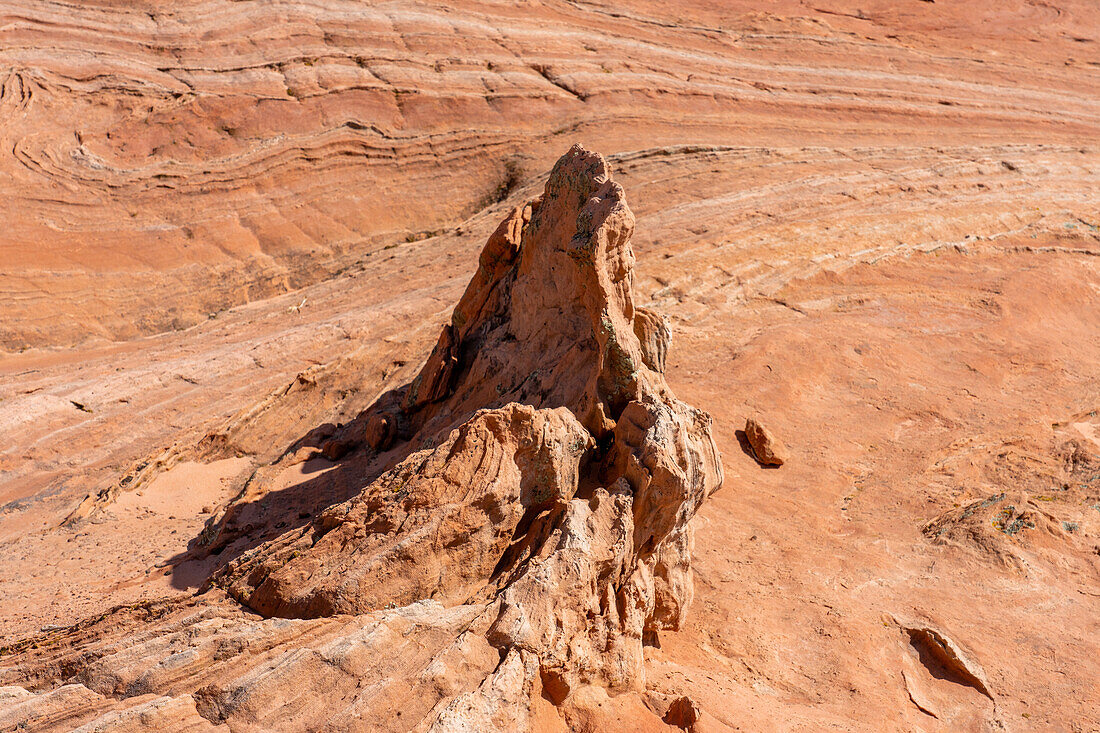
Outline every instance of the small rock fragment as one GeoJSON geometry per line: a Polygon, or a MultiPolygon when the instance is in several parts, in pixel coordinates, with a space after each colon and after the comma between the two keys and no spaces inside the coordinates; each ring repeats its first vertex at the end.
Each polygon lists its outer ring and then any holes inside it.
{"type": "Polygon", "coordinates": [[[376,451],[384,451],[390,447],[396,435],[396,422],[393,416],[376,412],[368,418],[364,430],[364,439],[367,446],[376,451]]]}
{"type": "Polygon", "coordinates": [[[784,444],[761,423],[758,417],[752,416],[746,421],[745,433],[757,461],[766,466],[782,466],[788,459],[788,453],[784,444]]]}
{"type": "Polygon", "coordinates": [[[968,685],[989,698],[995,700],[988,681],[982,668],[954,642],[939,630],[926,625],[912,626],[902,624],[902,629],[909,637],[911,646],[917,651],[924,665],[940,668],[929,670],[936,676],[946,675],[957,683],[968,685]]]}
{"type": "Polygon", "coordinates": [[[331,461],[336,461],[348,454],[354,448],[354,444],[351,440],[336,438],[331,438],[322,445],[321,450],[322,455],[327,459],[331,461]]]}
{"type": "Polygon", "coordinates": [[[665,715],[663,721],[669,725],[675,726],[688,731],[692,730],[700,715],[700,711],[697,705],[689,697],[683,696],[673,701],[665,715]]]}

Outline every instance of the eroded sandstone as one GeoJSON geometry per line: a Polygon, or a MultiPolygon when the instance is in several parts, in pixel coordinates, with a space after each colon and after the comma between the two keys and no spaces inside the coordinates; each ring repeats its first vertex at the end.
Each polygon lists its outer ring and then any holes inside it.
{"type": "Polygon", "coordinates": [[[519,712],[488,712],[487,705],[527,706],[536,686],[558,705],[580,686],[599,685],[614,693],[640,688],[643,678],[642,642],[681,624],[692,597],[690,519],[723,479],[708,415],[675,399],[661,374],[669,341],[669,327],[658,314],[635,308],[632,291],[634,257],[629,242],[635,220],[603,157],[576,145],[553,168],[543,196],[512,211],[488,241],[478,269],[418,376],[406,387],[396,409],[392,398],[369,409],[364,436],[369,450],[382,451],[396,438],[405,457],[350,499],[325,510],[312,523],[263,544],[228,565],[215,581],[246,605],[267,616],[311,618],[342,613],[361,614],[430,599],[446,606],[489,603],[487,638],[505,660],[487,689],[509,686],[510,696],[496,691],[480,702],[465,698],[439,720],[474,715],[515,719],[519,712]]]}

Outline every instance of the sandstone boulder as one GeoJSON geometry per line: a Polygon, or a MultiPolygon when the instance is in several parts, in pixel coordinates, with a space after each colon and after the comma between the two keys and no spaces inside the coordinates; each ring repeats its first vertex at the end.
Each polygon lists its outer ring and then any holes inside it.
{"type": "Polygon", "coordinates": [[[708,415],[675,399],[662,374],[669,343],[669,328],[661,315],[635,307],[632,292],[634,258],[629,242],[635,220],[604,159],[576,145],[554,167],[542,196],[512,211],[486,243],[477,271],[419,374],[400,395],[398,415],[379,408],[365,420],[366,444],[376,450],[388,448],[406,456],[350,499],[325,510],[309,524],[256,547],[229,564],[215,580],[243,603],[268,616],[307,617],[366,613],[429,599],[447,606],[485,603],[492,619],[483,633],[505,661],[481,685],[445,706],[436,721],[440,729],[455,729],[474,719],[507,726],[521,720],[535,690],[560,705],[581,687],[596,685],[613,693],[643,689],[643,641],[682,624],[691,597],[692,516],[723,479],[708,415]]]}
{"type": "Polygon", "coordinates": [[[752,416],[747,419],[745,429],[746,436],[757,461],[764,466],[782,466],[788,459],[788,451],[783,442],[777,437],[763,424],[758,416],[752,416]]]}

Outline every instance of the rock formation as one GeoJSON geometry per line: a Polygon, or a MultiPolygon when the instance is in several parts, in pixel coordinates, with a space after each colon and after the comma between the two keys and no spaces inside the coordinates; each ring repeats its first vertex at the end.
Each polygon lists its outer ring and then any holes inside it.
{"type": "Polygon", "coordinates": [[[480,602],[494,603],[487,638],[528,688],[536,677],[548,697],[559,704],[581,685],[596,684],[615,693],[640,686],[643,642],[680,625],[692,596],[690,520],[706,497],[721,485],[722,475],[708,415],[675,399],[661,374],[670,333],[661,316],[635,306],[632,295],[634,218],[603,157],[575,145],[554,167],[542,197],[513,210],[487,242],[478,269],[422,370],[399,399],[378,403],[366,419],[364,441],[374,451],[399,441],[391,450],[406,456],[352,498],[325,510],[310,524],[263,544],[229,564],[215,581],[240,601],[266,616],[309,618],[343,613],[359,614],[430,599],[450,606],[480,602]]]}
{"type": "MultiPolygon", "coordinates": [[[[784,730],[1100,730],[1100,637],[1095,613],[1100,572],[1100,218],[1100,130],[1094,65],[1100,4],[1087,0],[929,2],[602,2],[536,3],[56,2],[11,0],[0,7],[0,189],[5,225],[0,286],[0,730],[424,731],[435,725],[481,730],[784,730]],[[584,667],[609,615],[578,613],[594,590],[555,609],[574,634],[569,659],[540,640],[541,625],[515,644],[508,601],[530,616],[564,553],[537,532],[574,528],[551,510],[609,486],[592,468],[611,465],[610,441],[585,425],[568,394],[544,398],[529,382],[508,395],[519,367],[473,392],[474,333],[451,327],[414,394],[409,390],[478,265],[478,253],[512,208],[538,195],[571,138],[604,152],[636,215],[634,299],[676,324],[670,353],[660,318],[635,308],[633,327],[649,370],[666,373],[679,398],[708,410],[731,490],[711,495],[692,521],[694,596],[686,624],[644,649],[644,692],[608,694],[608,667],[584,667]],[[452,494],[445,455],[418,490],[448,497],[437,518],[418,506],[387,503],[363,538],[331,513],[416,453],[438,449],[456,429],[456,457],[478,439],[520,486],[470,468],[471,486],[502,516],[474,527],[486,557],[463,555],[457,539],[481,509],[452,494]],[[578,461],[576,495],[527,510],[526,477],[555,445],[523,443],[520,431],[574,429],[570,415],[596,443],[578,461]],[[761,470],[741,430],[755,409],[791,452],[781,470],[761,470]],[[318,553],[338,551],[337,538],[365,551],[342,558],[361,584],[333,592],[318,553]],[[423,530],[398,550],[422,554],[424,565],[391,559],[382,522],[423,530]],[[234,584],[248,602],[287,615],[382,605],[366,614],[266,619],[222,590],[234,584]],[[472,419],[515,402],[514,414],[472,419]],[[995,702],[967,677],[982,675],[995,702]]],[[[504,260],[477,276],[484,291],[516,265],[526,226],[521,208],[497,239],[504,260]]],[[[525,368],[554,369],[557,386],[585,382],[533,349],[525,368]]],[[[622,496],[609,491],[590,524],[595,535],[622,496]]],[[[504,320],[520,310],[484,302],[504,320]]]]}

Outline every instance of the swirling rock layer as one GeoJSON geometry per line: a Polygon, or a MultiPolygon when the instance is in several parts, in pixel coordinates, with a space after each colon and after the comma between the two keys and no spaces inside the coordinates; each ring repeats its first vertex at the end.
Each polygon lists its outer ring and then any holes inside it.
{"type": "MultiPolygon", "coordinates": [[[[509,699],[532,700],[531,728],[661,730],[661,719],[709,730],[1100,730],[1097,586],[1100,534],[1100,261],[1096,2],[1012,0],[996,3],[825,0],[535,3],[13,2],[0,5],[0,307],[0,696],[0,728],[356,729],[407,730],[439,720],[508,729],[509,699]],[[541,640],[552,624],[516,630],[507,619],[531,619],[541,577],[569,583],[594,571],[551,564],[505,588],[501,574],[484,589],[524,613],[430,601],[357,615],[263,619],[217,589],[190,599],[212,573],[266,543],[307,531],[324,511],[352,499],[421,446],[408,439],[438,416],[440,442],[472,417],[437,409],[463,372],[440,330],[475,272],[486,240],[525,201],[538,195],[556,158],[576,140],[606,153],[636,215],[635,325],[644,363],[709,414],[730,485],[704,502],[694,521],[694,598],[685,622],[642,647],[645,692],[606,693],[615,670],[584,663],[609,615],[566,619],[584,656],[541,640]],[[790,461],[762,470],[737,434],[756,413],[787,445],[790,461]],[[440,341],[440,358],[417,409],[404,390],[440,341]]],[[[560,536],[624,537],[623,495],[593,493],[560,536]]],[[[494,281],[523,232],[500,238],[494,281]]],[[[611,551],[594,560],[596,577],[620,557],[611,551]]]]}
{"type": "Polygon", "coordinates": [[[276,2],[86,3],[14,0],[0,10],[0,210],[5,226],[0,292],[10,309],[0,326],[0,350],[121,339],[189,327],[226,308],[314,283],[389,245],[452,227],[511,187],[519,170],[543,170],[576,135],[603,149],[634,150],[675,143],[752,145],[797,137],[812,146],[857,137],[866,144],[981,144],[1009,130],[1020,144],[1087,141],[1097,116],[1087,76],[1096,5],[1081,1],[1047,4],[1016,0],[987,9],[886,2],[834,2],[820,8],[789,0],[760,9],[756,3],[678,2],[676,10],[649,2],[426,3],[276,2]],[[1014,61],[1021,46],[1035,62],[1025,68],[1014,61]]]}

